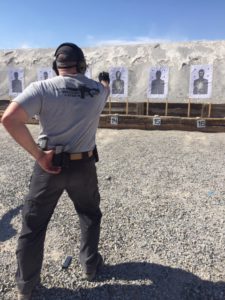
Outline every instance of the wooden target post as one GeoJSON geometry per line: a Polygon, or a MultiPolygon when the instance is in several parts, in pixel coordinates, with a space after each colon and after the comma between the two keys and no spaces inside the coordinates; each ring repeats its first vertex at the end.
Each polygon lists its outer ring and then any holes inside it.
{"type": "Polygon", "coordinates": [[[9,100],[11,103],[14,97],[10,96],[9,97],[9,100]]]}
{"type": "Polygon", "coordinates": [[[111,114],[111,97],[109,97],[109,114],[111,114]]]}
{"type": "Polygon", "coordinates": [[[209,111],[211,115],[210,107],[209,109],[209,103],[205,104],[207,103],[202,103],[201,117],[203,118],[205,117],[203,116],[208,114],[209,116],[209,111]],[[207,110],[207,104],[208,106],[208,113],[207,110]]]}
{"type": "Polygon", "coordinates": [[[205,117],[204,116],[205,103],[202,103],[201,114],[201,118],[205,117]]]}
{"type": "Polygon", "coordinates": [[[208,118],[212,117],[211,116],[212,103],[211,105],[211,103],[208,103],[208,118]]]}
{"type": "Polygon", "coordinates": [[[149,99],[147,98],[146,112],[147,117],[149,114],[149,99]]]}
{"type": "Polygon", "coordinates": [[[128,115],[129,111],[129,105],[128,98],[126,98],[126,115],[128,115]]]}
{"type": "Polygon", "coordinates": [[[188,108],[187,113],[187,117],[190,117],[191,107],[191,99],[189,99],[188,102],[188,108]]]}
{"type": "Polygon", "coordinates": [[[168,99],[166,97],[165,110],[165,116],[169,115],[168,114],[168,99]]]}

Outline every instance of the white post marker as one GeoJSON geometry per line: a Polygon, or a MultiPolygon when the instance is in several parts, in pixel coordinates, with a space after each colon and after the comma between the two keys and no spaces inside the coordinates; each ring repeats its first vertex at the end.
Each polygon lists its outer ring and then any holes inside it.
{"type": "Polygon", "coordinates": [[[206,120],[204,119],[199,118],[198,120],[197,118],[197,128],[205,128],[206,126],[206,120]]]}
{"type": "Polygon", "coordinates": [[[161,126],[161,120],[160,116],[156,115],[153,117],[153,126],[161,126]]]}
{"type": "Polygon", "coordinates": [[[118,125],[118,115],[113,115],[115,116],[111,116],[110,120],[110,124],[112,125],[116,125],[114,126],[118,125]]]}

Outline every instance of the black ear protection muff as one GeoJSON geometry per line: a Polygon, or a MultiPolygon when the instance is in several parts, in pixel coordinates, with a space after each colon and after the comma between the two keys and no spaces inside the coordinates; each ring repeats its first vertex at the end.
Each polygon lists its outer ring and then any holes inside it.
{"type": "Polygon", "coordinates": [[[63,68],[69,68],[75,66],[76,66],[78,74],[79,73],[85,74],[87,66],[86,63],[86,61],[82,50],[76,45],[72,43],[64,43],[60,45],[59,45],[55,52],[52,67],[56,74],[59,75],[57,63],[57,59],[60,54],[65,54],[65,53],[62,48],[65,46],[72,48],[73,51],[69,53],[72,57],[73,55],[73,61],[72,65],[70,64],[66,65],[66,62],[63,68]]]}
{"type": "Polygon", "coordinates": [[[58,69],[56,63],[56,59],[54,58],[52,65],[52,68],[58,77],[59,74],[58,69]]]}

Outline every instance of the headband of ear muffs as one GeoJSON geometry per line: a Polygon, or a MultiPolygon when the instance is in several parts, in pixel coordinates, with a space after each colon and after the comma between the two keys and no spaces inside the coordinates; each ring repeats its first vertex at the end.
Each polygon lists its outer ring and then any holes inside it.
{"type": "Polygon", "coordinates": [[[82,50],[76,45],[72,43],[64,43],[60,45],[59,45],[55,52],[54,57],[55,57],[53,63],[52,67],[56,74],[59,75],[58,68],[69,68],[75,66],[76,66],[78,74],[79,73],[85,74],[86,70],[87,67],[85,58],[82,50]],[[63,55],[69,56],[70,60],[69,62],[67,61],[63,62],[63,63],[58,61],[58,58],[60,54],[65,54],[63,55]]]}

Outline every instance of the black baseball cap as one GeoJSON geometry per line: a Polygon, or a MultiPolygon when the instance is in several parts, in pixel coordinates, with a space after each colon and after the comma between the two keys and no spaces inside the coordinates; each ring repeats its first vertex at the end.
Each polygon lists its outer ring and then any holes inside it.
{"type": "Polygon", "coordinates": [[[85,61],[84,55],[82,50],[76,45],[72,43],[63,43],[56,49],[55,54],[55,58],[57,66],[57,68],[66,68],[76,66],[78,62],[85,61]]]}

